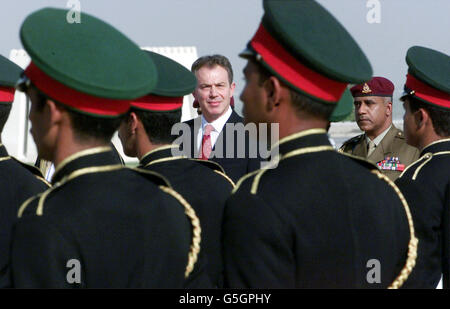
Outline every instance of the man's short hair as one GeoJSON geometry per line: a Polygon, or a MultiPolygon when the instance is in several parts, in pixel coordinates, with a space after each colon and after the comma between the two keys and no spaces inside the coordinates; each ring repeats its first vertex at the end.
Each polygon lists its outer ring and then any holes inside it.
{"type": "Polygon", "coordinates": [[[227,70],[230,85],[232,84],[233,80],[233,71],[232,66],[230,62],[225,56],[216,54],[217,55],[212,55],[204,56],[199,58],[193,63],[191,67],[191,71],[195,74],[198,70],[205,66],[209,67],[207,68],[212,68],[216,66],[220,66],[227,70]]]}
{"type": "Polygon", "coordinates": [[[177,135],[171,135],[171,129],[175,124],[180,122],[182,113],[181,109],[173,111],[161,112],[145,111],[133,108],[131,108],[130,112],[134,112],[142,123],[149,139],[151,143],[156,144],[171,144],[177,137],[177,135]]]}
{"type": "Polygon", "coordinates": [[[48,99],[52,101],[61,108],[68,112],[74,133],[74,137],[81,142],[88,140],[94,139],[109,143],[114,133],[119,127],[124,115],[112,118],[106,117],[101,118],[88,115],[73,109],[47,96],[36,88],[37,92],[36,108],[39,112],[43,110],[48,99]]]}
{"type": "MultiPolygon", "coordinates": [[[[437,107],[423,102],[411,96],[407,96],[411,112],[415,112],[422,108],[426,110],[429,114],[436,134],[442,137],[446,137],[450,136],[450,110],[437,107]]],[[[404,97],[401,101],[405,101],[404,97]]]]}
{"type": "MultiPolygon", "coordinates": [[[[328,120],[337,104],[329,104],[318,101],[293,89],[288,86],[290,94],[292,104],[297,111],[298,112],[304,112],[313,116],[319,117],[328,120]]],[[[258,62],[254,60],[249,60],[254,62],[258,68],[259,78],[259,84],[261,85],[271,76],[275,76],[269,70],[264,67],[258,62]]],[[[280,80],[283,84],[285,83],[280,80]]]]}
{"type": "Polygon", "coordinates": [[[0,133],[3,132],[4,127],[9,116],[12,108],[12,104],[0,104],[0,133]]]}

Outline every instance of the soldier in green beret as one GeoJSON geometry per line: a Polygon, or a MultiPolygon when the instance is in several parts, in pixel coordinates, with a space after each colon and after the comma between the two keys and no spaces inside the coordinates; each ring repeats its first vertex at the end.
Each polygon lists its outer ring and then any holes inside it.
{"type": "Polygon", "coordinates": [[[278,144],[279,156],[276,165],[247,175],[240,179],[225,207],[223,241],[226,286],[237,288],[398,288],[406,280],[415,260],[417,245],[407,203],[398,192],[398,188],[372,164],[365,160],[336,152],[329,142],[325,129],[333,110],[349,83],[360,83],[370,79],[372,72],[369,62],[352,37],[334,17],[315,1],[264,0],[265,13],[261,25],[241,56],[248,59],[244,72],[246,84],[241,96],[244,106],[243,112],[246,122],[267,123],[279,123],[280,140],[278,144]]]}
{"type": "Polygon", "coordinates": [[[374,77],[369,81],[355,86],[351,88],[351,92],[354,98],[355,116],[358,126],[364,133],[344,142],[339,150],[360,157],[366,158],[377,165],[383,174],[387,176],[392,180],[396,180],[406,166],[418,159],[419,153],[418,149],[407,144],[403,132],[395,127],[392,121],[392,98],[394,90],[394,84],[386,78],[382,77],[374,77]]]}
{"type": "Polygon", "coordinates": [[[168,179],[171,184],[193,207],[201,222],[202,232],[201,255],[207,271],[207,275],[204,279],[202,274],[205,270],[199,265],[193,272],[192,279],[187,282],[186,287],[191,288],[222,287],[221,234],[222,216],[225,202],[234,186],[233,182],[225,173],[222,167],[215,162],[206,160],[190,159],[177,152],[179,146],[173,143],[177,136],[171,134],[172,128],[180,122],[183,96],[192,93],[196,85],[196,78],[191,72],[176,62],[164,56],[151,52],[146,52],[154,62],[158,71],[158,82],[152,92],[141,98],[131,101],[131,108],[119,129],[119,135],[126,155],[140,158],[140,168],[159,173],[168,179]]]}
{"type": "Polygon", "coordinates": [[[56,169],[52,179],[53,188],[28,200],[20,207],[12,244],[12,276],[15,287],[64,288],[78,287],[99,288],[181,288],[195,265],[200,247],[199,222],[191,206],[171,188],[167,180],[157,173],[133,170],[119,165],[109,144],[113,133],[117,130],[133,99],[149,93],[157,83],[157,72],[151,59],[143,53],[138,46],[110,25],[88,14],[82,14],[82,24],[68,24],[65,10],[46,8],[33,13],[26,18],[20,29],[21,41],[32,60],[17,87],[28,94],[32,103],[29,119],[33,122],[31,131],[41,158],[54,162],[56,169]]]}
{"type": "Polygon", "coordinates": [[[395,182],[405,195],[410,205],[419,241],[419,246],[417,264],[405,286],[413,288],[435,288],[443,274],[443,288],[450,288],[450,74],[450,56],[441,52],[429,48],[414,46],[409,49],[406,56],[406,61],[409,67],[402,100],[405,108],[404,121],[404,130],[407,143],[420,149],[420,159],[409,166],[395,182]]]}
{"type": "MultiPolygon", "coordinates": [[[[0,186],[1,190],[0,197],[0,287],[11,287],[9,267],[10,242],[13,225],[17,218],[17,212],[21,204],[31,197],[48,189],[49,185],[43,178],[39,170],[29,165],[23,163],[8,154],[6,148],[2,143],[0,134],[0,186]]],[[[23,70],[18,66],[6,58],[0,55],[0,133],[2,132],[11,110],[15,95],[15,85],[23,70]]]]}

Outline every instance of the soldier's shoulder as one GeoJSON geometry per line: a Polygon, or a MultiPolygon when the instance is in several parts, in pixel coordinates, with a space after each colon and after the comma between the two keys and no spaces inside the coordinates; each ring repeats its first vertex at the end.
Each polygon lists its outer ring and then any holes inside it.
{"type": "Polygon", "coordinates": [[[339,150],[341,152],[345,152],[352,151],[355,146],[363,140],[364,134],[361,134],[351,138],[343,143],[339,150]]]}
{"type": "Polygon", "coordinates": [[[232,179],[225,173],[225,171],[222,166],[218,163],[213,161],[207,160],[201,160],[192,158],[188,158],[188,160],[194,163],[194,164],[202,166],[203,168],[211,173],[212,173],[217,176],[216,177],[220,178],[228,184],[229,184],[234,188],[236,185],[232,179]]]}
{"type": "Polygon", "coordinates": [[[43,176],[40,170],[36,167],[32,165],[23,162],[11,156],[11,160],[15,163],[26,172],[30,176],[29,179],[33,179],[33,180],[42,184],[46,186],[47,188],[51,186],[51,185],[43,176]]]}
{"type": "Polygon", "coordinates": [[[357,165],[369,170],[378,170],[378,167],[373,163],[364,158],[350,154],[350,153],[343,152],[339,153],[344,156],[346,158],[350,160],[357,165]]]}

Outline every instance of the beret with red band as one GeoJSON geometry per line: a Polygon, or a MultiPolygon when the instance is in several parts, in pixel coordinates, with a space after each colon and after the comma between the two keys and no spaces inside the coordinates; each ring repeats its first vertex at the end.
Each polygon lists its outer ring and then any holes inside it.
{"type": "Polygon", "coordinates": [[[0,55],[0,104],[11,104],[14,100],[15,89],[15,85],[23,71],[19,66],[8,59],[0,55]]]}
{"type": "Polygon", "coordinates": [[[184,94],[185,95],[192,93],[196,85],[196,79],[194,74],[176,61],[157,53],[146,50],[142,52],[152,59],[158,73],[158,80],[152,91],[145,96],[131,101],[131,107],[143,110],[157,112],[171,111],[179,109],[182,107],[184,94]]]}
{"type": "Polygon", "coordinates": [[[110,25],[90,15],[82,13],[80,17],[81,23],[68,23],[67,18],[67,10],[46,8],[35,12],[28,16],[23,23],[20,30],[20,38],[25,49],[31,58],[31,63],[25,71],[25,75],[29,78],[36,88],[52,99],[76,110],[94,117],[116,117],[127,112],[131,100],[142,96],[152,91],[157,81],[157,73],[154,65],[150,58],[144,54],[138,46],[123,34],[110,25]]]}
{"type": "Polygon", "coordinates": [[[386,78],[382,77],[374,77],[370,80],[365,83],[353,86],[350,90],[353,97],[371,96],[392,97],[394,90],[394,85],[391,81],[386,78]]]}
{"type": "Polygon", "coordinates": [[[335,104],[339,101],[348,83],[361,83],[370,79],[372,75],[372,68],[367,58],[353,38],[341,24],[325,9],[314,0],[265,0],[263,4],[265,13],[259,28],[254,36],[240,56],[245,58],[253,57],[272,73],[293,89],[310,97],[320,102],[335,104]]]}
{"type": "Polygon", "coordinates": [[[425,103],[449,110],[450,108],[450,56],[438,51],[428,48],[418,46],[414,46],[409,49],[406,56],[406,61],[409,67],[406,82],[404,88],[405,92],[402,99],[406,96],[411,96],[425,103]]]}

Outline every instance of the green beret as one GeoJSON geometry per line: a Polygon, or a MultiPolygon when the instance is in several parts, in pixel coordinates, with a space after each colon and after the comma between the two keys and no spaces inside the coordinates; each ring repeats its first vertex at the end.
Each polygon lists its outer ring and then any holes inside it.
{"type": "Polygon", "coordinates": [[[157,80],[157,73],[154,65],[150,58],[143,53],[138,46],[123,34],[110,25],[88,14],[81,13],[81,23],[68,23],[67,18],[68,11],[54,8],[45,8],[31,14],[24,21],[20,30],[20,37],[25,49],[33,60],[25,73],[38,89],[50,97],[77,110],[93,115],[112,116],[126,112],[125,104],[129,106],[129,100],[142,96],[153,90],[157,80]]]}
{"type": "Polygon", "coordinates": [[[239,55],[243,57],[254,56],[260,63],[294,90],[307,95],[321,102],[328,103],[337,103],[341,97],[348,83],[358,84],[369,80],[372,75],[372,68],[366,56],[347,30],[324,8],[314,0],[264,0],[264,7],[265,13],[258,31],[248,45],[246,50],[239,55]]]}
{"type": "Polygon", "coordinates": [[[343,120],[350,115],[353,111],[353,102],[354,102],[352,94],[350,90],[346,89],[343,94],[341,98],[338,102],[332,114],[329,119],[330,122],[338,122],[343,120]]]}
{"type": "Polygon", "coordinates": [[[196,78],[193,73],[177,62],[169,58],[154,52],[148,51],[144,51],[152,60],[156,67],[158,74],[158,81],[151,93],[143,97],[136,99],[131,102],[131,106],[137,108],[149,111],[173,111],[181,108],[183,103],[183,96],[192,93],[196,85],[196,78]]]}
{"type": "Polygon", "coordinates": [[[14,100],[15,89],[14,87],[19,79],[23,71],[18,65],[6,58],[0,55],[0,104],[11,104],[14,100]]]}
{"type": "Polygon", "coordinates": [[[409,66],[404,95],[410,95],[426,103],[447,109],[450,109],[450,56],[435,50],[429,48],[414,46],[409,49],[406,56],[406,61],[409,66]]]}

